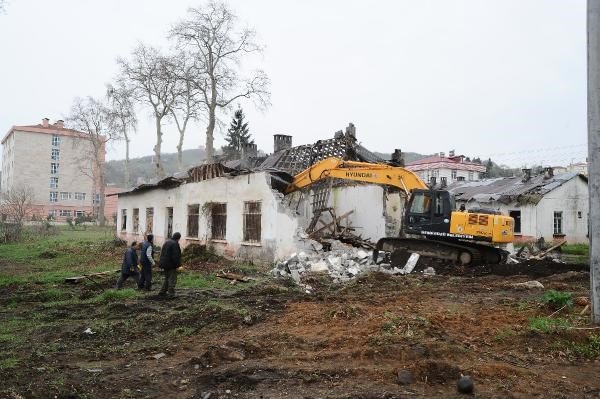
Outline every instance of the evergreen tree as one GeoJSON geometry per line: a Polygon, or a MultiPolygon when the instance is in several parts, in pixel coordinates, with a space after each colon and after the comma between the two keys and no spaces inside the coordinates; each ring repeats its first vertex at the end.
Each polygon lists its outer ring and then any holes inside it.
{"type": "Polygon", "coordinates": [[[242,109],[238,108],[235,112],[226,136],[225,138],[227,145],[222,147],[223,153],[226,159],[237,159],[241,157],[241,149],[244,144],[254,144],[254,140],[251,138],[251,134],[249,132],[248,123],[244,121],[245,116],[242,109]]]}
{"type": "Polygon", "coordinates": [[[485,172],[487,177],[492,177],[493,163],[491,159],[492,158],[489,158],[486,164],[486,172],[485,172]]]}

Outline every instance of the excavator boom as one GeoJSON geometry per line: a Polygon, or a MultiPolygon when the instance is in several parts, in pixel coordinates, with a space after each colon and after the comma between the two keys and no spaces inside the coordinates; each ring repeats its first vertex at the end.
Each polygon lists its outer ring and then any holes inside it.
{"type": "Polygon", "coordinates": [[[335,178],[375,184],[394,186],[404,191],[410,196],[410,191],[414,189],[427,189],[427,185],[413,172],[404,168],[391,166],[383,164],[379,164],[351,161],[344,161],[338,158],[332,157],[316,163],[297,175],[287,189],[286,194],[302,189],[320,180],[328,178],[335,178]]]}

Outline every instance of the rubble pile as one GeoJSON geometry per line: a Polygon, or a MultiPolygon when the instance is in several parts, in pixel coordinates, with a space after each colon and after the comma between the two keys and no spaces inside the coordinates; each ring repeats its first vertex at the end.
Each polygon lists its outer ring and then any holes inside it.
{"type": "Polygon", "coordinates": [[[418,254],[413,254],[404,268],[397,268],[385,263],[377,264],[373,262],[371,250],[354,247],[332,239],[328,244],[330,251],[317,250],[295,253],[286,260],[278,262],[272,270],[272,274],[279,277],[291,277],[296,283],[300,283],[303,276],[308,273],[328,273],[335,283],[350,280],[362,274],[372,272],[382,272],[392,274],[407,274],[413,270],[419,258],[418,254]]]}
{"type": "Polygon", "coordinates": [[[535,242],[524,245],[514,253],[509,255],[508,263],[519,263],[530,260],[548,260],[557,263],[564,263],[561,258],[560,253],[554,252],[567,242],[566,241],[562,241],[548,248],[543,238],[535,242]]]}

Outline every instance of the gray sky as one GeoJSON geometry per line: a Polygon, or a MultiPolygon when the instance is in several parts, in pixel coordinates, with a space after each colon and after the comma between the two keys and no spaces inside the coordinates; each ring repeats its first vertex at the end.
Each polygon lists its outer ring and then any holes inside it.
{"type": "MultiPolygon", "coordinates": [[[[356,125],[358,139],[370,150],[390,152],[395,148],[423,153],[454,150],[460,153],[489,157],[516,166],[539,162],[559,164],[586,159],[586,55],[585,0],[408,0],[370,1],[332,0],[232,0],[228,3],[245,23],[256,30],[266,50],[259,63],[272,79],[272,106],[263,113],[242,102],[255,140],[261,149],[272,152],[272,134],[291,134],[298,145],[329,137],[352,121],[356,125]]],[[[138,42],[166,45],[165,35],[171,25],[185,14],[187,8],[201,3],[187,0],[156,1],[150,0],[10,0],[5,14],[0,16],[0,128],[4,133],[13,125],[38,123],[43,116],[54,120],[67,115],[75,96],[104,95],[104,86],[116,73],[115,57],[127,55],[138,42]]],[[[140,110],[140,128],[132,149],[132,156],[151,155],[155,137],[148,110],[140,110]]],[[[185,148],[195,148],[206,140],[202,123],[189,131],[185,148]]],[[[167,125],[163,151],[176,152],[176,128],[167,125]]],[[[109,149],[108,159],[124,157],[121,144],[109,149]]],[[[219,133],[216,145],[224,144],[219,133]]]]}

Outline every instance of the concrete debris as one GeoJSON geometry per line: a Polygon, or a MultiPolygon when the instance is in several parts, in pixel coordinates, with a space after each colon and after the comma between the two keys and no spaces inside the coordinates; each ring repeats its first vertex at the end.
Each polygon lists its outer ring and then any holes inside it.
{"type": "Polygon", "coordinates": [[[161,352],[161,353],[156,354],[151,357],[155,359],[157,360],[162,358],[166,356],[166,354],[161,352]]]}
{"type": "Polygon", "coordinates": [[[525,244],[513,254],[508,255],[507,263],[519,263],[528,260],[549,260],[556,263],[564,263],[561,258],[560,254],[552,251],[557,250],[567,242],[564,240],[548,247],[543,239],[534,242],[525,244]]]}
{"type": "Polygon", "coordinates": [[[419,254],[412,254],[404,268],[393,267],[387,263],[375,264],[372,259],[372,251],[354,247],[336,240],[331,240],[327,243],[331,251],[304,251],[292,254],[288,259],[277,263],[270,273],[278,277],[290,277],[299,285],[303,276],[308,273],[328,273],[336,283],[347,281],[365,273],[374,272],[381,272],[391,274],[407,274],[413,271],[419,259],[419,254]]]}
{"type": "Polygon", "coordinates": [[[428,267],[423,271],[423,275],[427,277],[435,276],[436,274],[436,272],[434,268],[432,267],[428,267]]]}
{"type": "Polygon", "coordinates": [[[521,283],[517,283],[513,284],[513,287],[519,288],[534,289],[544,289],[544,285],[538,281],[534,280],[533,281],[529,281],[521,283]]]}
{"type": "Polygon", "coordinates": [[[82,332],[85,334],[91,335],[96,333],[95,332],[91,330],[92,329],[88,327],[87,329],[82,332]]]}

